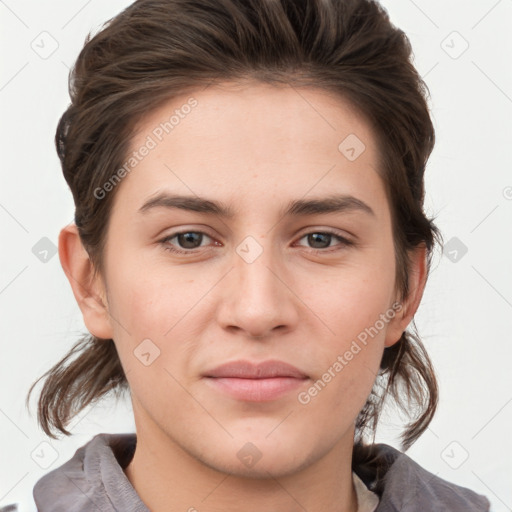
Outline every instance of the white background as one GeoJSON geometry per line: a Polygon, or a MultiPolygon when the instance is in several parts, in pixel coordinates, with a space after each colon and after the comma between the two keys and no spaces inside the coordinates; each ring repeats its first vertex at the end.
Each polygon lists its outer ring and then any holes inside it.
{"type": "MultiPolygon", "coordinates": [[[[427,213],[435,216],[446,242],[464,244],[468,251],[454,262],[438,251],[416,323],[437,370],[441,391],[440,408],[428,431],[407,453],[424,467],[441,477],[489,496],[495,512],[512,511],[512,443],[510,433],[512,422],[512,256],[512,71],[511,0],[385,0],[391,19],[409,35],[415,55],[415,64],[430,88],[432,114],[438,139],[427,170],[427,213]]],[[[3,241],[0,270],[1,341],[0,376],[0,505],[18,502],[21,511],[33,511],[32,488],[36,480],[68,459],[96,433],[135,431],[128,403],[103,402],[74,419],[71,428],[74,436],[57,441],[47,439],[23,405],[29,385],[67,351],[86,328],[56,254],[42,263],[32,249],[45,236],[56,245],[59,230],[73,219],[73,200],[61,173],[53,142],[57,121],[68,105],[67,73],[82,46],[87,33],[131,3],[125,0],[80,0],[26,1],[0,0],[2,65],[0,69],[1,153],[0,223],[3,241]],[[57,458],[48,468],[42,469],[30,453],[41,453],[40,443],[49,441],[54,450],[43,444],[48,464],[53,452],[57,458]],[[45,48],[59,44],[54,53],[44,59],[32,49],[45,38],[45,48]]],[[[393,424],[381,430],[377,440],[397,445],[393,424]]]]}

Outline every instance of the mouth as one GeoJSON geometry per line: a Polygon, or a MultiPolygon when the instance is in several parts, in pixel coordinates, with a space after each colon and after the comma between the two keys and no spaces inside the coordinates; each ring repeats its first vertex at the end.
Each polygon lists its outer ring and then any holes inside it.
{"type": "Polygon", "coordinates": [[[283,361],[269,360],[257,364],[240,360],[227,363],[206,372],[203,376],[208,384],[218,391],[238,400],[257,402],[271,401],[283,396],[302,386],[309,378],[306,374],[297,368],[283,361]]]}

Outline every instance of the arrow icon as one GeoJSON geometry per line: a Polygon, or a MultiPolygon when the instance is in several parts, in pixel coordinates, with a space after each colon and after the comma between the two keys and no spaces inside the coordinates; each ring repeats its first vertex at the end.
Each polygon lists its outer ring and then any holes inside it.
{"type": "Polygon", "coordinates": [[[257,259],[263,251],[262,247],[252,236],[248,236],[243,240],[238,245],[236,249],[237,254],[247,263],[251,263],[257,259]]]}
{"type": "Polygon", "coordinates": [[[148,338],[146,338],[134,349],[133,353],[143,365],[148,366],[152,364],[160,355],[160,351],[159,347],[148,338]]]}
{"type": "Polygon", "coordinates": [[[354,161],[364,152],[366,147],[362,140],[355,134],[351,133],[338,145],[338,150],[350,161],[354,161]]]}
{"type": "Polygon", "coordinates": [[[261,451],[252,443],[248,442],[237,452],[237,456],[242,463],[247,467],[251,467],[257,463],[261,459],[262,455],[261,451]]]}
{"type": "Polygon", "coordinates": [[[457,237],[452,237],[443,247],[443,254],[453,263],[458,263],[466,255],[468,251],[468,247],[457,237]]]}
{"type": "Polygon", "coordinates": [[[456,258],[457,260],[458,255],[458,251],[454,249],[448,252],[448,254],[452,256],[453,256],[454,261],[456,258]]]}
{"type": "Polygon", "coordinates": [[[453,449],[453,447],[449,453],[445,453],[445,456],[449,458],[454,458],[455,456],[455,454],[453,449]]]}

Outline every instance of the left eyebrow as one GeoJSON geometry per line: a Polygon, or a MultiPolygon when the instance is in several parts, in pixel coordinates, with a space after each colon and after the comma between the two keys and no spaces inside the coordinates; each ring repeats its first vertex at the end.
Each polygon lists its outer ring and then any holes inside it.
{"type": "MultiPolygon", "coordinates": [[[[290,201],[280,213],[280,217],[293,216],[304,216],[331,213],[339,213],[359,211],[374,216],[375,214],[371,207],[361,200],[351,195],[332,195],[324,198],[304,199],[290,201]]],[[[200,213],[211,214],[221,217],[228,218],[233,218],[235,214],[234,210],[223,203],[208,199],[194,196],[177,195],[173,195],[163,192],[148,200],[140,207],[139,212],[144,213],[157,208],[164,208],[171,209],[176,208],[200,213]]]]}

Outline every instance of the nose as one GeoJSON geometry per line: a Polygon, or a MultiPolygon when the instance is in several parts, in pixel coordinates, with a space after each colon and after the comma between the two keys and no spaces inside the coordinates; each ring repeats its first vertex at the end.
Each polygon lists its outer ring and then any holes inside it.
{"type": "MultiPolygon", "coordinates": [[[[291,278],[277,252],[270,247],[260,247],[261,254],[253,261],[244,255],[243,250],[234,254],[232,259],[234,268],[227,274],[228,285],[224,287],[222,302],[218,309],[217,314],[218,321],[224,329],[234,332],[239,331],[252,338],[265,338],[271,336],[279,331],[283,333],[288,332],[294,329],[300,316],[299,308],[300,302],[290,285],[291,278]]],[[[254,242],[250,250],[255,251],[254,242]]]]}

